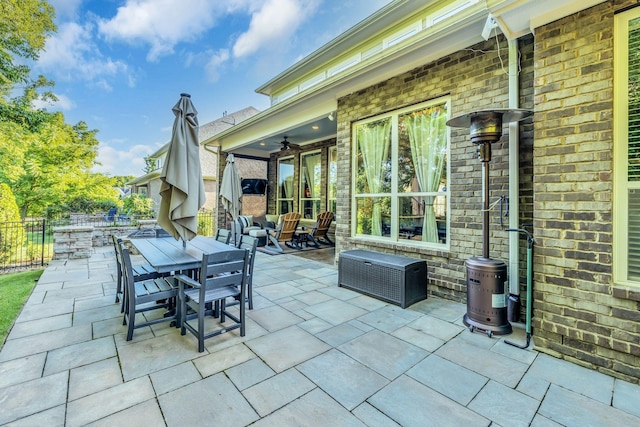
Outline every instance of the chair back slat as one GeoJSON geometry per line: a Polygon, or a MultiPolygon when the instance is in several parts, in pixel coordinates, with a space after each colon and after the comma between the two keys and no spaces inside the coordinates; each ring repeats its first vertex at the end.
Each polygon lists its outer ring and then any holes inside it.
{"type": "Polygon", "coordinates": [[[284,215],[282,221],[281,227],[277,236],[277,241],[288,241],[292,239],[298,225],[300,217],[300,214],[296,212],[291,212],[284,215]]]}
{"type": "Polygon", "coordinates": [[[215,240],[216,240],[225,244],[228,244],[230,240],[231,236],[230,231],[226,229],[218,229],[216,233],[215,240]]]}

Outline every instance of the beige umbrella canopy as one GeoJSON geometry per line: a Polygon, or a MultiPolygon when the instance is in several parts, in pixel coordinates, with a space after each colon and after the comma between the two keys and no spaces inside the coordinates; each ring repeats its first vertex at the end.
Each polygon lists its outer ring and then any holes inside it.
{"type": "Polygon", "coordinates": [[[173,108],[175,118],[172,136],[160,178],[162,182],[160,190],[161,201],[158,216],[158,224],[177,240],[181,238],[184,242],[191,240],[197,235],[197,217],[198,211],[204,204],[206,200],[199,156],[198,126],[197,113],[188,94],[181,94],[181,98],[173,108]]]}
{"type": "Polygon", "coordinates": [[[234,222],[237,220],[240,213],[242,201],[242,188],[240,175],[236,165],[233,154],[228,154],[225,168],[223,172],[220,189],[220,197],[224,208],[231,216],[234,222]]]}

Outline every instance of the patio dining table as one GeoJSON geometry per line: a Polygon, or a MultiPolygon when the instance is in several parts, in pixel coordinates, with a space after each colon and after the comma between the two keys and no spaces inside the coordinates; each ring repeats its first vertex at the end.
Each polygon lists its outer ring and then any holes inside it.
{"type": "Polygon", "coordinates": [[[131,243],[155,270],[159,273],[166,273],[176,271],[183,271],[199,269],[202,261],[202,255],[206,253],[213,253],[225,251],[238,250],[233,247],[217,241],[212,237],[196,236],[195,238],[187,242],[186,247],[183,247],[183,242],[170,238],[147,238],[131,239],[131,243]]]}

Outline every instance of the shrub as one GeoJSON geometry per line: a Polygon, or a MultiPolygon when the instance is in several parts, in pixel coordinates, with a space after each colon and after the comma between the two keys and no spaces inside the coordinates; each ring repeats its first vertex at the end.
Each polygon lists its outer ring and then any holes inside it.
{"type": "Polygon", "coordinates": [[[0,183],[0,224],[8,224],[0,229],[0,262],[6,262],[18,249],[22,247],[25,241],[25,233],[22,226],[20,213],[14,196],[8,185],[4,183],[0,183]]]}
{"type": "Polygon", "coordinates": [[[133,194],[123,199],[123,206],[122,210],[130,215],[133,215],[139,218],[151,218],[155,216],[154,201],[144,195],[138,194],[133,194]]]}

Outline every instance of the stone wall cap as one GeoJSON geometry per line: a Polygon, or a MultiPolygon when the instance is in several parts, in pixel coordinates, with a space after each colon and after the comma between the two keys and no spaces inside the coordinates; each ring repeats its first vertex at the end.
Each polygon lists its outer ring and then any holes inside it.
{"type": "Polygon", "coordinates": [[[91,226],[56,226],[58,227],[53,227],[53,231],[56,232],[68,232],[72,231],[76,232],[83,231],[93,231],[95,227],[91,226]]]}

